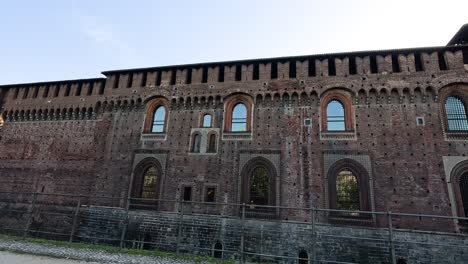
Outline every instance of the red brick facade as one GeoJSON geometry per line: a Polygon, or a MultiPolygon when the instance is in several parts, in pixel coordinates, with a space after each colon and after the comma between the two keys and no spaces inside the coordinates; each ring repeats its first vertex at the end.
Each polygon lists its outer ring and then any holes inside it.
{"type": "Polygon", "coordinates": [[[157,161],[159,173],[157,196],[164,199],[179,199],[183,194],[182,186],[192,186],[192,200],[204,201],[206,186],[216,186],[216,202],[244,202],[248,188],[243,172],[251,170],[251,160],[258,159],[269,163],[268,170],[276,170],[270,182],[270,204],[304,207],[329,207],[333,203],[329,173],[333,171],[335,160],[353,160],[366,172],[359,183],[365,196],[361,201],[362,207],[370,210],[452,215],[462,212],[460,191],[452,193],[451,171],[447,171],[456,158],[462,161],[468,154],[468,133],[461,132],[455,135],[446,132],[444,101],[447,95],[455,93],[468,103],[467,49],[463,46],[366,52],[177,66],[104,72],[105,78],[1,86],[1,107],[4,123],[0,131],[0,191],[60,193],[105,196],[126,197],[132,186],[141,190],[143,159],[147,165],[157,161]],[[333,98],[338,98],[345,105],[346,133],[327,133],[323,107],[333,98]],[[230,133],[231,108],[239,101],[244,102],[248,109],[246,133],[230,133]],[[191,152],[191,138],[194,133],[202,134],[201,148],[206,148],[205,135],[216,134],[216,151],[191,152]],[[154,108],[162,104],[167,107],[164,133],[150,133],[154,108]],[[203,113],[212,114],[212,128],[202,128],[203,113]],[[415,56],[421,56],[422,70],[415,66],[415,56]],[[423,118],[424,124],[417,124],[417,117],[423,118]],[[311,120],[311,125],[305,125],[305,120],[311,120]]]}

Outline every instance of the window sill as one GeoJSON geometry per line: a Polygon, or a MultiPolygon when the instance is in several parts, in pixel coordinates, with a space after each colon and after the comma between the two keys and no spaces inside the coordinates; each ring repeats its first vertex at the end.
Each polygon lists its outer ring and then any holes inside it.
{"type": "Polygon", "coordinates": [[[252,135],[251,131],[241,132],[228,132],[224,131],[222,136],[222,140],[252,140],[252,135]]]}
{"type": "Polygon", "coordinates": [[[320,139],[323,140],[357,140],[357,137],[355,131],[321,131],[320,134],[320,139]]]}
{"type": "Polygon", "coordinates": [[[142,142],[143,141],[161,141],[166,139],[166,133],[162,132],[164,133],[142,133],[140,138],[142,142]]]}
{"type": "Polygon", "coordinates": [[[445,134],[446,140],[468,140],[468,131],[446,131],[445,134]]]}

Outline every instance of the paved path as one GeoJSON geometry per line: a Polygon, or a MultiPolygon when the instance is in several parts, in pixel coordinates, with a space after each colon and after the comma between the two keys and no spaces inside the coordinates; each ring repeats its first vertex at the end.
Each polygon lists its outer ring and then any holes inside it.
{"type": "Polygon", "coordinates": [[[0,251],[0,264],[26,264],[24,263],[33,264],[99,264],[96,262],[89,262],[81,261],[66,259],[61,259],[43,256],[32,255],[28,254],[21,254],[8,252],[4,251],[0,251]]]}

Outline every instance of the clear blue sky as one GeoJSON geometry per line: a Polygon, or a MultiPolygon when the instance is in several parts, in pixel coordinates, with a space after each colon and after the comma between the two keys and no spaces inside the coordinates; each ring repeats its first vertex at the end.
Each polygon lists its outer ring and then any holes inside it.
{"type": "Polygon", "coordinates": [[[462,25],[468,22],[468,1],[430,1],[402,0],[383,1],[373,0],[363,1],[261,0],[191,0],[145,0],[124,1],[112,0],[39,0],[11,0],[2,2],[0,13],[0,84],[99,77],[101,71],[117,69],[230,60],[364,50],[445,45],[462,25]]]}

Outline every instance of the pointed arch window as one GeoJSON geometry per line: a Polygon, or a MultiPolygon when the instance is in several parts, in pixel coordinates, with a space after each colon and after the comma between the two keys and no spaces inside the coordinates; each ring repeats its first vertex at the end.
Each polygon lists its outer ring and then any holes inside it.
{"type": "Polygon", "coordinates": [[[449,131],[468,131],[468,122],[466,110],[464,103],[461,98],[454,96],[448,96],[445,102],[445,106],[446,118],[449,131]]]}
{"type": "Polygon", "coordinates": [[[164,132],[166,115],[166,109],[165,107],[161,105],[156,108],[153,115],[153,121],[152,125],[151,132],[157,133],[161,133],[164,132]]]}
{"type": "Polygon", "coordinates": [[[234,106],[234,107],[232,111],[231,131],[236,132],[248,131],[247,130],[247,108],[244,103],[239,103],[234,106]]]}
{"type": "Polygon", "coordinates": [[[333,99],[328,103],[326,108],[327,124],[327,129],[330,131],[345,131],[346,129],[345,118],[345,110],[343,105],[339,100],[335,99],[333,99]]]}

